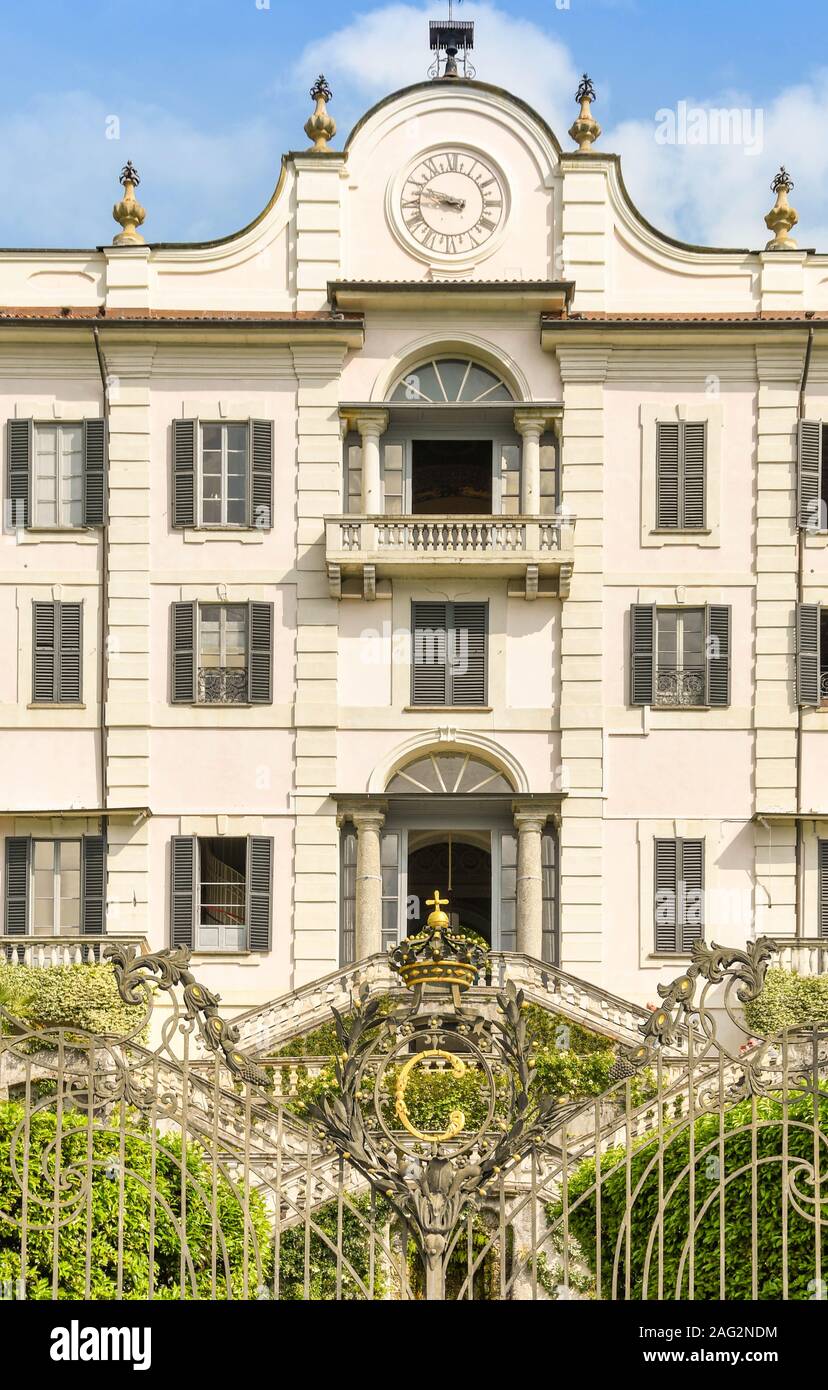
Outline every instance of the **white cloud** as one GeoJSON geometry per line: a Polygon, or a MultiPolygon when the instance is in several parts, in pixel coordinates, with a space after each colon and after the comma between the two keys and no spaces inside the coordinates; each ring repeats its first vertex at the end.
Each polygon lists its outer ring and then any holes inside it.
{"type": "Polygon", "coordinates": [[[112,114],[99,100],[86,93],[70,91],[37,98],[0,121],[0,187],[5,191],[2,244],[63,246],[107,244],[118,229],[111,217],[111,207],[119,196],[118,173],[129,157],[144,178],[138,194],[148,211],[143,230],[148,240],[198,239],[229,234],[238,226],[235,212],[228,221],[227,206],[244,207],[239,222],[254,217],[266,203],[278,178],[280,150],[263,120],[231,126],[217,133],[201,130],[157,107],[125,103],[119,109],[120,139],[106,139],[107,123],[112,114]]]}

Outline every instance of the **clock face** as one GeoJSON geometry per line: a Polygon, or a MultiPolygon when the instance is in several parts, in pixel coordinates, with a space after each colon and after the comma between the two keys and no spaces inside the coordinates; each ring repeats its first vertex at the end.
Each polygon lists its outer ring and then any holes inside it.
{"type": "Polygon", "coordinates": [[[469,151],[448,150],[431,153],[410,170],[402,186],[400,197],[400,210],[407,235],[426,251],[448,256],[463,256],[483,248],[499,230],[505,217],[506,196],[500,177],[486,161],[469,151]]]}

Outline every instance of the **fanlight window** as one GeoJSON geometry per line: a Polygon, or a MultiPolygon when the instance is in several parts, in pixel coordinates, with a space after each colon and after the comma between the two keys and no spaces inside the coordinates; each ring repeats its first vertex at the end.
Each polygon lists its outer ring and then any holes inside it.
{"type": "Polygon", "coordinates": [[[446,404],[506,401],[513,399],[512,394],[502,379],[490,370],[468,359],[431,359],[407,373],[399,383],[390,398],[392,402],[429,403],[446,404]]]}
{"type": "Polygon", "coordinates": [[[410,763],[394,775],[387,786],[387,792],[410,793],[467,794],[480,793],[511,793],[513,789],[506,776],[481,760],[468,755],[439,755],[431,754],[410,763]]]}

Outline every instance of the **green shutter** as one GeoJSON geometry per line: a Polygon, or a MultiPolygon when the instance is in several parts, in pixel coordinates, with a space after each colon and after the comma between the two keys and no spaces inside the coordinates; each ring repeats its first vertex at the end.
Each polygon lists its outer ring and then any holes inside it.
{"type": "Polygon", "coordinates": [[[195,836],[174,836],[171,840],[171,865],[170,874],[171,890],[170,927],[171,943],[173,947],[192,947],[194,943],[197,894],[197,858],[198,842],[195,836]]]}
{"type": "Polygon", "coordinates": [[[451,605],[448,652],[449,703],[454,706],[485,705],[487,696],[487,643],[488,603],[461,602],[451,605]]]}
{"type": "Polygon", "coordinates": [[[274,425],[273,421],[251,419],[249,423],[249,433],[251,460],[251,495],[252,505],[251,526],[260,529],[271,529],[273,509],[274,433],[274,425]]]}
{"type": "Polygon", "coordinates": [[[31,854],[31,836],[8,836],[5,842],[4,935],[26,935],[28,931],[28,897],[31,854]]]}
{"type": "Polygon", "coordinates": [[[689,954],[692,943],[702,939],[704,932],[704,841],[700,839],[685,839],[678,842],[680,860],[679,881],[679,903],[680,949],[683,954],[689,954]]]}
{"type": "Polygon", "coordinates": [[[821,838],[818,842],[818,937],[823,938],[828,938],[828,840],[821,838]]]}
{"type": "Polygon", "coordinates": [[[5,519],[10,527],[15,529],[28,527],[31,523],[31,478],[33,451],[33,419],[10,419],[7,424],[7,486],[10,515],[5,519]]]}
{"type": "Polygon", "coordinates": [[[705,612],[705,639],[707,682],[707,704],[714,707],[726,707],[730,702],[731,608],[723,605],[707,605],[705,612]]]}
{"type": "Polygon", "coordinates": [[[820,604],[797,604],[797,653],[796,657],[797,699],[799,706],[819,706],[821,695],[820,667],[821,663],[820,640],[820,604]]]}
{"type": "Polygon", "coordinates": [[[658,422],[656,428],[656,529],[670,529],[679,527],[680,505],[680,428],[678,422],[658,422]]]}
{"type": "Polygon", "coordinates": [[[635,706],[651,705],[654,699],[655,673],[656,608],[654,604],[633,604],[630,612],[631,676],[630,703],[635,706]]]}
{"type": "Polygon", "coordinates": [[[680,525],[688,529],[704,529],[705,523],[706,426],[704,422],[684,422],[682,428],[682,502],[680,525]]]}
{"type": "Polygon", "coordinates": [[[272,603],[250,602],[248,617],[249,647],[248,698],[251,703],[272,704],[273,641],[274,620],[272,603]]]}
{"type": "Polygon", "coordinates": [[[57,683],[56,698],[61,703],[80,703],[82,698],[82,603],[62,602],[55,605],[57,636],[57,683]]]}
{"type": "Polygon", "coordinates": [[[198,421],[194,419],[174,419],[173,425],[172,525],[176,528],[193,527],[196,523],[196,489],[198,432],[198,421]]]}
{"type": "Polygon", "coordinates": [[[677,902],[679,859],[679,844],[675,839],[656,839],[654,843],[654,903],[655,949],[657,953],[675,953],[678,949],[678,929],[677,902]]]}
{"type": "Polygon", "coordinates": [[[83,524],[91,527],[103,525],[105,518],[106,455],[106,422],[103,418],[84,419],[83,426],[83,524]]]}
{"type": "Polygon", "coordinates": [[[413,705],[444,705],[448,702],[449,690],[447,665],[449,605],[443,602],[414,602],[412,606],[412,630],[413,636],[411,701],[413,705]]]}
{"type": "Polygon", "coordinates": [[[172,603],[172,656],[171,689],[172,703],[194,703],[196,699],[196,602],[190,601],[172,603]]]}
{"type": "Polygon", "coordinates": [[[249,950],[257,952],[268,952],[271,948],[273,839],[269,837],[249,836],[247,844],[247,921],[249,950]]]}
{"type": "Polygon", "coordinates": [[[32,603],[33,625],[33,680],[32,703],[52,703],[57,699],[56,674],[58,663],[59,625],[58,604],[54,602],[36,602],[32,603]]]}
{"type": "Polygon", "coordinates": [[[811,530],[824,530],[825,525],[821,512],[825,499],[821,497],[822,487],[823,423],[819,420],[800,420],[798,427],[798,524],[800,528],[811,530]]]}
{"type": "Polygon", "coordinates": [[[83,935],[102,936],[105,931],[106,840],[102,835],[83,835],[82,840],[81,908],[81,930],[83,935]]]}

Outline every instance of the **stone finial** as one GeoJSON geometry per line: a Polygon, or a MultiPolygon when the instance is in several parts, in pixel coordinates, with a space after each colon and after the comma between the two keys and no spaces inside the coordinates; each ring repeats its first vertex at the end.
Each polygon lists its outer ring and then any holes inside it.
{"type": "Polygon", "coordinates": [[[131,161],[127,161],[120,175],[120,181],[124,189],[124,197],[113,206],[113,219],[122,226],[122,231],[113,238],[113,245],[119,246],[144,245],[144,239],[137,229],[145,220],[146,213],[144,208],[135,197],[135,188],[140,184],[140,178],[131,161]]]}
{"type": "Polygon", "coordinates": [[[601,128],[591,113],[591,103],[596,100],[596,96],[594,86],[589,76],[584,73],[576,93],[576,99],[580,104],[580,111],[569,131],[569,135],[577,144],[580,152],[589,151],[601,133],[601,128]]]}
{"type": "Polygon", "coordinates": [[[309,93],[316,103],[315,110],[303,128],[312,142],[312,148],[316,151],[325,151],[336,132],[336,123],[327,110],[327,103],[332,100],[332,92],[324,76],[320,75],[309,93]]]}
{"type": "Polygon", "coordinates": [[[771,189],[776,195],[776,203],[764,219],[767,227],[774,233],[774,237],[766,246],[765,250],[792,250],[797,248],[797,243],[789,235],[790,230],[799,221],[797,211],[789,205],[788,196],[794,185],[783,165],[771,183],[771,189]]]}

